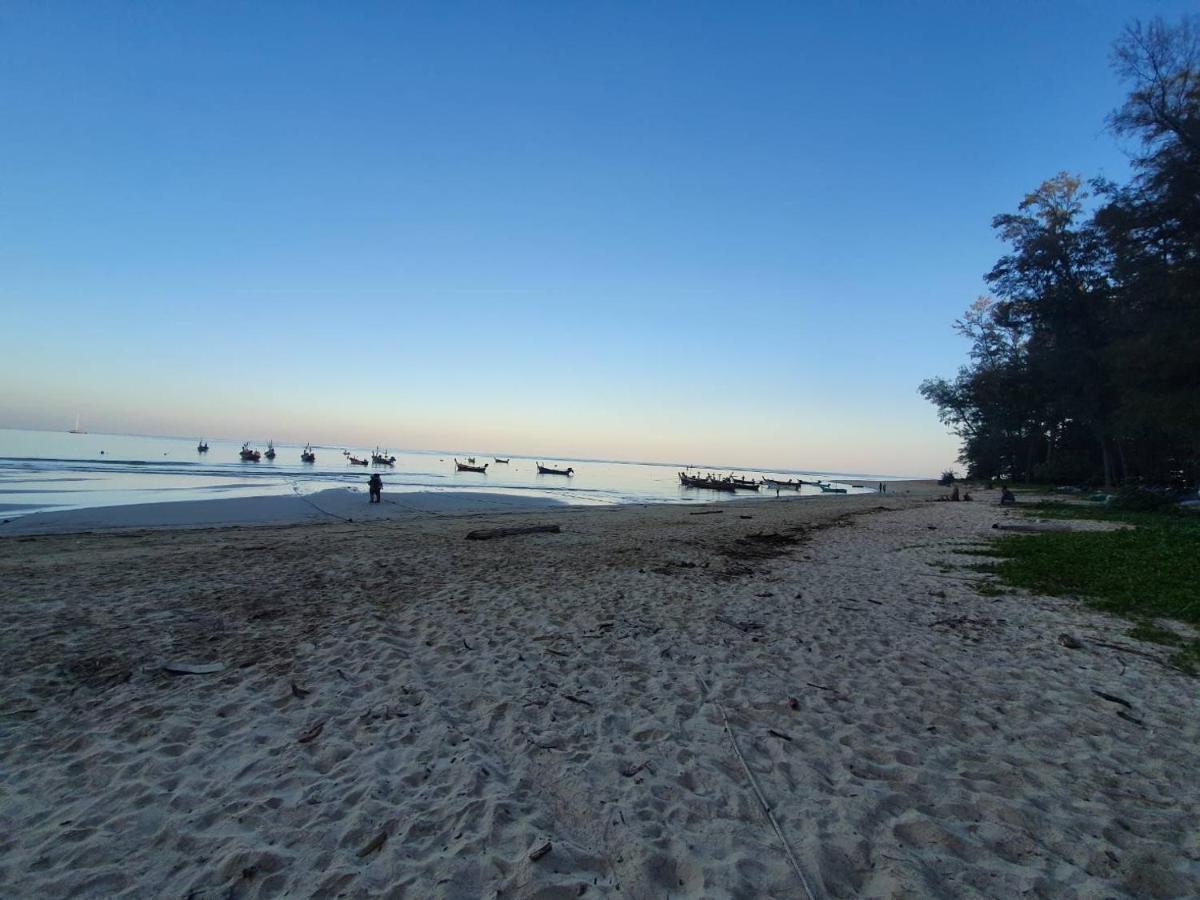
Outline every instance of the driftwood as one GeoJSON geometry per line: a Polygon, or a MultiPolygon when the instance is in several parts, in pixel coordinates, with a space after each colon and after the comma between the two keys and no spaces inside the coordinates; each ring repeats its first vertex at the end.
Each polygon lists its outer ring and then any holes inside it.
{"type": "Polygon", "coordinates": [[[473,530],[466,535],[467,540],[484,540],[538,533],[561,533],[561,528],[558,524],[552,525],[533,525],[502,528],[473,530]]]}
{"type": "Polygon", "coordinates": [[[174,674],[212,674],[225,670],[225,663],[203,663],[199,664],[183,662],[167,662],[160,667],[165,671],[174,674]]]}
{"type": "Polygon", "coordinates": [[[546,843],[530,852],[529,857],[530,860],[535,862],[550,853],[552,849],[552,842],[546,842],[546,843]]]}
{"type": "Polygon", "coordinates": [[[324,725],[324,721],[321,721],[298,737],[298,743],[307,743],[313,741],[320,735],[323,730],[324,725]]]}

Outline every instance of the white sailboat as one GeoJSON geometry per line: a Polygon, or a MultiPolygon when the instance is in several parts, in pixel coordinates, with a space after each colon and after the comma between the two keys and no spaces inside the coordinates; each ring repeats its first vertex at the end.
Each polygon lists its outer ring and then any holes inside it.
{"type": "Polygon", "coordinates": [[[80,418],[78,414],[77,414],[74,428],[70,429],[68,433],[73,434],[86,434],[87,432],[81,429],[80,424],[80,418]]]}

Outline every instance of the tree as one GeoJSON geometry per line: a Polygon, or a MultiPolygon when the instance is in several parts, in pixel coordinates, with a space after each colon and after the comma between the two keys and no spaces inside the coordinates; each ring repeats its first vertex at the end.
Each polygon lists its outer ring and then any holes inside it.
{"type": "Polygon", "coordinates": [[[996,216],[992,224],[1009,248],[985,277],[996,298],[977,301],[954,327],[971,341],[970,361],[953,380],[929,379],[920,386],[921,393],[938,407],[940,418],[964,440],[960,457],[972,474],[1101,481],[1138,480],[1200,482],[1200,287],[1200,16],[1170,26],[1161,20],[1131,25],[1114,47],[1113,66],[1131,86],[1127,100],[1108,120],[1116,136],[1135,139],[1134,179],[1124,187],[1096,179],[1089,194],[1081,177],[1061,172],[1024,197],[1016,212],[996,216]],[[1088,201],[1094,197],[1099,205],[1090,213],[1088,201]]]}

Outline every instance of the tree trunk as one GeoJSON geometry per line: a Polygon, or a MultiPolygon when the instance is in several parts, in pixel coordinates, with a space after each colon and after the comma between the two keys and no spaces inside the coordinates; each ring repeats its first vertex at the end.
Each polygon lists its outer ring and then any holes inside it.
{"type": "Polygon", "coordinates": [[[1113,484],[1112,465],[1112,461],[1108,443],[1105,437],[1101,436],[1099,439],[1102,457],[1104,484],[1104,488],[1107,490],[1112,488],[1113,484]]]}
{"type": "Polygon", "coordinates": [[[1129,478],[1129,472],[1122,442],[1119,440],[1115,442],[1120,472],[1120,476],[1119,483],[1125,483],[1129,478]]]}

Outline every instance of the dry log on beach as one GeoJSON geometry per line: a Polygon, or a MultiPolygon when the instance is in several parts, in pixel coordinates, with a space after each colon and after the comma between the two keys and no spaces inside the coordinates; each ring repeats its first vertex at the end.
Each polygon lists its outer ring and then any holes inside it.
{"type": "Polygon", "coordinates": [[[538,533],[561,533],[561,526],[556,525],[536,525],[489,529],[479,529],[469,532],[465,537],[469,540],[484,540],[538,533]]]}
{"type": "Polygon", "coordinates": [[[221,663],[198,663],[176,662],[169,662],[162,665],[162,669],[167,672],[174,674],[212,674],[225,670],[225,664],[221,663]]]}

